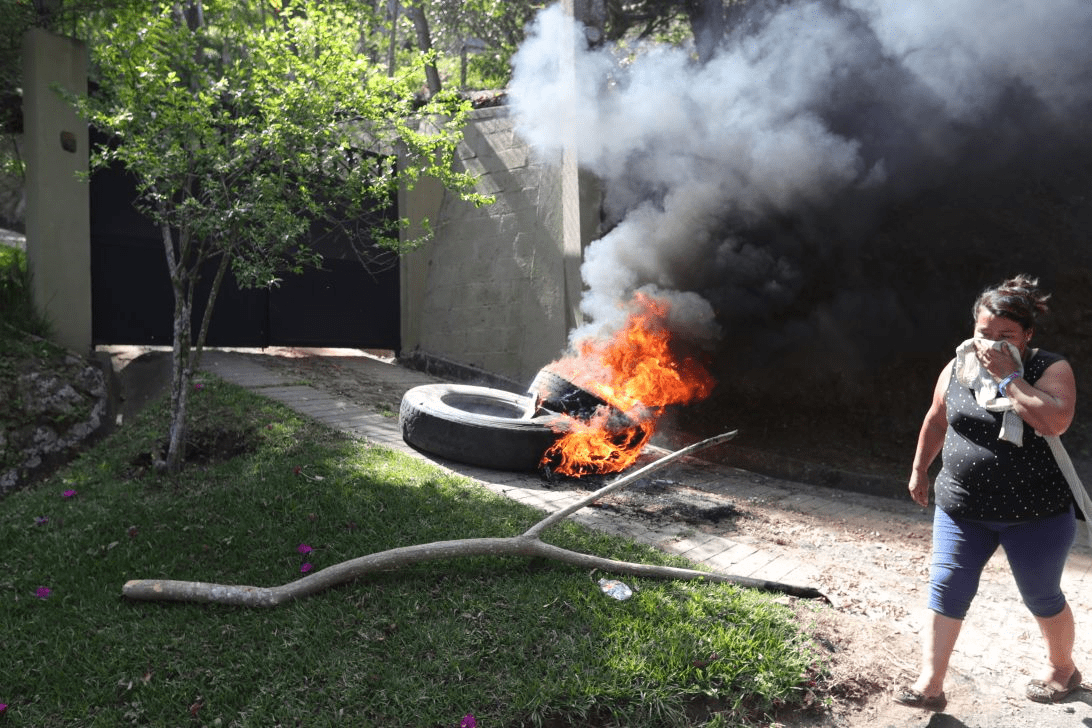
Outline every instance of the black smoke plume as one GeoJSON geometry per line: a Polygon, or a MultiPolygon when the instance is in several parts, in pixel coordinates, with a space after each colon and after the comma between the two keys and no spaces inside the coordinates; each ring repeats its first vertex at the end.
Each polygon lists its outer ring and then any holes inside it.
{"type": "Polygon", "coordinates": [[[1092,4],[1086,0],[921,0],[814,0],[797,2],[751,2],[710,61],[698,63],[691,47],[652,46],[578,51],[569,62],[561,52],[567,38],[583,36],[556,5],[541,12],[516,58],[509,97],[519,134],[547,158],[571,144],[581,165],[604,180],[603,235],[585,250],[583,311],[588,323],[573,333],[574,340],[618,325],[619,307],[640,289],[677,300],[676,334],[712,350],[718,376],[740,388],[780,388],[799,396],[832,387],[851,400],[860,381],[878,398],[877,379],[902,376],[898,366],[922,364],[926,393],[955,345],[970,332],[970,304],[981,288],[1021,271],[1041,276],[1048,286],[1089,265],[1092,221],[1092,4]]]}

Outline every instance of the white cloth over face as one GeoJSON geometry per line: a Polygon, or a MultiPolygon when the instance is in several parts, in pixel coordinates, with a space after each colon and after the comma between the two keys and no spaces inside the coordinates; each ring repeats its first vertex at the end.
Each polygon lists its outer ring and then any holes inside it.
{"type": "MultiPolygon", "coordinates": [[[[998,384],[980,362],[977,356],[976,339],[968,339],[956,348],[955,375],[960,384],[973,390],[978,404],[989,411],[1004,413],[999,438],[1018,446],[1023,445],[1023,421],[1013,409],[1011,401],[999,393],[998,384]]],[[[979,339],[977,341],[988,343],[991,348],[1009,352],[1017,363],[1017,371],[1022,377],[1024,369],[1023,361],[1017,348],[1010,342],[979,339]]]]}

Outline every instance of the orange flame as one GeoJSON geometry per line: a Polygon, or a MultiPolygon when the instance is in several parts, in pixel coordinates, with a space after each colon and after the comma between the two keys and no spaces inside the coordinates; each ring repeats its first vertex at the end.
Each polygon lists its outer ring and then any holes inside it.
{"type": "Polygon", "coordinates": [[[561,359],[548,366],[549,370],[602,399],[626,417],[619,417],[602,407],[589,421],[567,416],[569,430],[545,453],[542,463],[556,472],[572,476],[618,472],[635,462],[644,446],[654,434],[656,422],[667,406],[701,401],[711,393],[715,382],[702,364],[693,358],[678,355],[673,349],[670,333],[665,324],[670,304],[638,293],[634,300],[635,311],[631,313],[624,328],[608,341],[585,341],[579,346],[579,354],[561,359]]]}

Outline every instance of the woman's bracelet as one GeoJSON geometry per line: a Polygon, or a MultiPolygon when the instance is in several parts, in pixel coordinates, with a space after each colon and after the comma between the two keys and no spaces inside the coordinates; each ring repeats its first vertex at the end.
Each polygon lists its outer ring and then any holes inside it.
{"type": "Polygon", "coordinates": [[[1006,388],[1013,380],[1021,377],[1020,372],[1013,372],[1001,381],[998,385],[998,392],[1002,397],[1006,397],[1006,388]]]}

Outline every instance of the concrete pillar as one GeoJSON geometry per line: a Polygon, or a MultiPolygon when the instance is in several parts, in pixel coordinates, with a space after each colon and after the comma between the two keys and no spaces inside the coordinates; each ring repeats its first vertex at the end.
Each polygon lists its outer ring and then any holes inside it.
{"type": "Polygon", "coordinates": [[[52,324],[55,341],[81,355],[89,354],[92,348],[89,200],[87,177],[89,155],[88,125],[52,87],[57,86],[78,94],[86,94],[88,55],[84,42],[58,36],[34,27],[23,38],[23,96],[26,163],[26,229],[28,266],[33,274],[32,290],[35,303],[52,324]]]}
{"type": "MultiPolygon", "coordinates": [[[[583,256],[584,239],[582,234],[581,179],[576,148],[576,130],[574,120],[574,109],[560,109],[563,128],[564,144],[561,165],[562,209],[562,237],[564,288],[566,319],[566,339],[569,331],[579,326],[583,321],[579,308],[583,290],[583,284],[580,272],[583,256]]],[[[559,49],[562,74],[575,85],[575,56],[577,39],[575,33],[568,33],[563,40],[563,47],[559,49]]],[[[563,0],[562,7],[569,17],[575,17],[574,0],[563,0]]]]}

